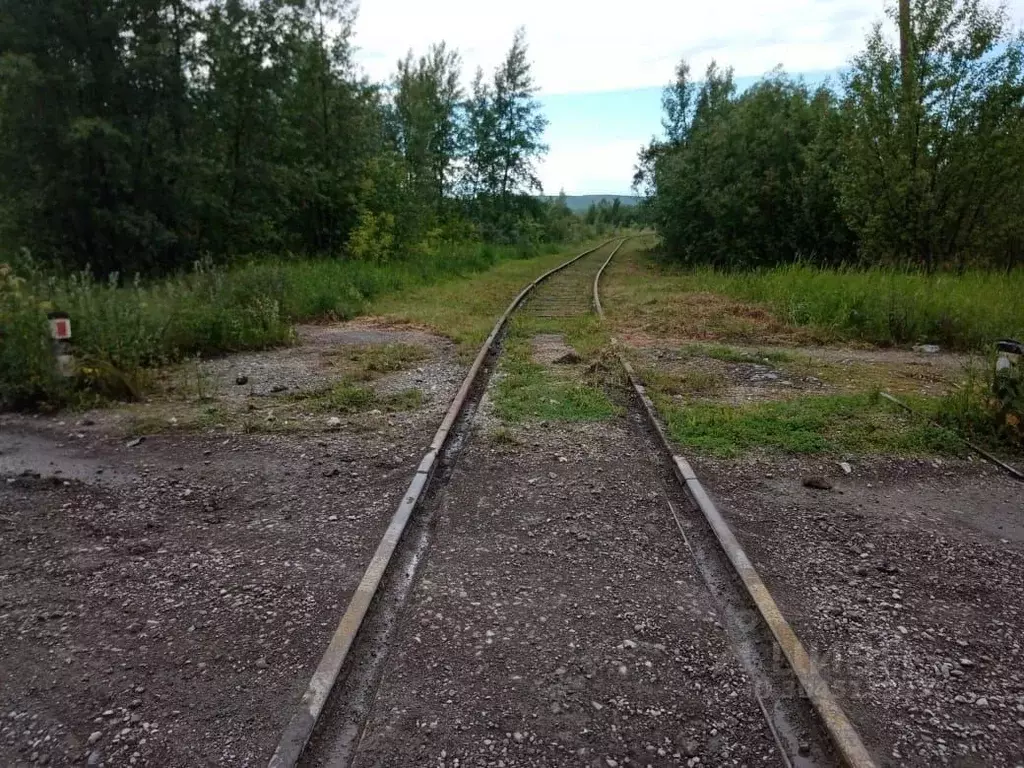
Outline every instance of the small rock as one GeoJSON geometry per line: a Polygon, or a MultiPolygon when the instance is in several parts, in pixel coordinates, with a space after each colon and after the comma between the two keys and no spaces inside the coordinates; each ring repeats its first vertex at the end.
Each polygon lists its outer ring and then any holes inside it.
{"type": "Polygon", "coordinates": [[[980,697],[975,701],[975,705],[979,707],[987,707],[989,703],[986,697],[980,697]]]}
{"type": "Polygon", "coordinates": [[[840,462],[839,465],[845,474],[852,474],[852,469],[851,465],[847,462],[840,462]]]}
{"type": "Polygon", "coordinates": [[[270,389],[271,393],[280,393],[285,391],[289,388],[287,386],[279,384],[273,384],[270,389]]]}
{"type": "Polygon", "coordinates": [[[800,755],[805,756],[809,755],[811,751],[811,745],[807,742],[803,741],[799,743],[798,748],[800,755]]]}
{"type": "Polygon", "coordinates": [[[87,743],[90,747],[101,739],[103,735],[101,731],[93,731],[88,738],[87,743]]]}
{"type": "Polygon", "coordinates": [[[140,436],[131,440],[126,443],[126,447],[133,448],[145,442],[145,436],[140,436]]]}
{"type": "Polygon", "coordinates": [[[802,483],[804,487],[821,490],[830,490],[834,487],[829,481],[822,477],[818,476],[805,477],[802,483]]]}
{"type": "Polygon", "coordinates": [[[255,666],[260,669],[265,669],[269,666],[266,657],[261,657],[255,662],[255,666]]]}
{"type": "Polygon", "coordinates": [[[573,351],[571,351],[552,361],[557,365],[574,365],[582,362],[580,356],[573,351]]]}
{"type": "Polygon", "coordinates": [[[337,428],[341,426],[342,422],[341,418],[334,416],[327,419],[326,424],[328,428],[337,428]]]}
{"type": "Polygon", "coordinates": [[[515,732],[513,735],[513,739],[518,743],[522,743],[525,739],[524,733],[519,732],[515,732]]]}
{"type": "Polygon", "coordinates": [[[87,766],[97,766],[100,764],[102,756],[99,750],[93,750],[89,755],[87,759],[87,766]]]}
{"type": "Polygon", "coordinates": [[[920,345],[914,345],[912,348],[915,352],[927,354],[934,354],[940,352],[940,346],[933,344],[922,344],[920,345]]]}
{"type": "Polygon", "coordinates": [[[241,374],[236,377],[235,381],[236,385],[242,386],[247,384],[249,380],[247,375],[241,374]]]}

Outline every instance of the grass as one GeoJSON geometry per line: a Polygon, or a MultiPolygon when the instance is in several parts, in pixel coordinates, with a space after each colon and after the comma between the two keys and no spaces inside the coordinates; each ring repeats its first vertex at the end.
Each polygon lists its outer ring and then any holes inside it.
{"type": "Polygon", "coordinates": [[[29,263],[16,274],[10,267],[0,267],[0,407],[33,408],[73,404],[81,399],[82,390],[105,389],[98,380],[108,372],[121,392],[145,389],[145,369],[195,357],[281,346],[293,340],[293,322],[330,318],[343,319],[388,306],[404,306],[397,294],[420,296],[421,309],[426,295],[432,295],[435,309],[447,302],[450,317],[465,315],[457,324],[476,339],[478,330],[492,322],[497,308],[544,265],[564,258],[571,250],[551,247],[541,255],[520,248],[473,244],[449,244],[416,259],[382,264],[340,259],[265,259],[223,268],[200,265],[190,272],[154,282],[126,282],[115,276],[100,281],[82,273],[57,279],[35,271],[29,263]],[[94,375],[69,383],[54,374],[46,311],[57,308],[71,314],[76,360],[94,375]],[[496,277],[481,282],[483,294],[465,295],[470,275],[497,273],[496,277]],[[416,293],[420,289],[447,283],[446,289],[416,293]]]}
{"type": "Polygon", "coordinates": [[[702,268],[685,272],[674,266],[657,263],[636,247],[612,264],[604,288],[606,310],[618,336],[628,342],[647,344],[650,339],[697,340],[679,347],[682,358],[709,358],[736,363],[769,363],[795,376],[813,376],[842,392],[736,406],[717,403],[713,376],[698,373],[670,374],[656,368],[644,372],[666,416],[673,438],[683,446],[710,455],[735,456],[754,449],[799,453],[856,453],[911,454],[959,452],[963,447],[950,430],[955,430],[997,451],[1019,451],[1024,445],[1024,385],[1018,380],[993,381],[989,365],[963,383],[963,374],[947,366],[923,367],[911,361],[829,361],[795,350],[765,350],[762,345],[796,346],[839,342],[882,346],[929,342],[954,350],[988,350],[997,338],[1024,336],[1024,270],[1007,273],[969,271],[961,275],[913,273],[884,268],[823,270],[803,265],[734,273],[702,268]],[[874,393],[883,387],[911,400],[942,427],[895,412],[874,393]],[[730,342],[754,348],[746,351],[729,347],[730,342]]]}
{"type": "Polygon", "coordinates": [[[475,351],[490,333],[496,319],[525,285],[543,272],[563,262],[569,257],[597,244],[596,242],[524,259],[503,261],[487,271],[402,292],[384,295],[369,305],[368,312],[398,322],[405,322],[427,327],[453,340],[464,355],[475,351]]]}
{"type": "Polygon", "coordinates": [[[497,427],[489,431],[488,437],[493,444],[497,446],[512,448],[520,446],[521,442],[515,435],[513,431],[507,427],[497,427]]]}
{"type": "Polygon", "coordinates": [[[974,270],[959,274],[924,274],[884,268],[823,270],[799,264],[766,271],[738,274],[700,270],[693,276],[697,289],[723,293],[767,306],[784,321],[795,326],[813,326],[840,340],[856,340],[884,345],[895,344],[934,343],[956,350],[986,350],[997,338],[1024,336],[1024,269],[1008,273],[974,270]]]}
{"type": "Polygon", "coordinates": [[[495,414],[508,422],[519,422],[527,420],[542,420],[576,422],[601,421],[617,415],[621,410],[612,403],[600,387],[557,376],[548,369],[530,360],[530,345],[524,340],[520,339],[508,342],[494,396],[495,414]]]}
{"type": "Polygon", "coordinates": [[[611,268],[606,290],[608,311],[620,329],[652,335],[749,343],[863,342],[880,345],[936,344],[953,350],[986,350],[999,338],[1024,336],[1024,269],[1009,273],[970,269],[962,274],[928,274],[881,267],[824,269],[798,264],[763,270],[725,272],[705,267],[685,271],[673,265],[657,262],[635,249],[611,268]]]}
{"type": "Polygon", "coordinates": [[[398,343],[366,345],[345,349],[336,356],[341,358],[353,368],[351,376],[357,380],[370,381],[382,375],[407,369],[412,365],[429,357],[431,352],[422,346],[398,343]]]}
{"type": "Polygon", "coordinates": [[[666,396],[673,397],[713,396],[722,392],[727,384],[726,380],[721,376],[713,372],[696,369],[669,373],[653,367],[645,367],[641,373],[641,378],[646,386],[666,396]]]}
{"type": "Polygon", "coordinates": [[[293,395],[287,399],[291,402],[300,403],[314,411],[323,413],[348,414],[376,409],[384,411],[398,411],[409,410],[419,407],[423,401],[422,391],[412,388],[389,394],[379,394],[369,387],[363,386],[349,379],[343,379],[327,389],[310,393],[301,393],[293,395]]]}
{"type": "Polygon", "coordinates": [[[810,396],[784,401],[731,406],[709,403],[690,403],[680,406],[659,394],[657,401],[671,437],[678,443],[706,455],[729,458],[757,449],[796,454],[884,454],[897,455],[944,454],[960,445],[949,431],[902,414],[873,394],[810,396]]]}
{"type": "Polygon", "coordinates": [[[545,318],[519,314],[511,322],[505,344],[505,349],[494,394],[495,414],[507,421],[543,420],[575,422],[600,421],[618,415],[622,410],[610,401],[603,387],[604,381],[595,373],[603,369],[599,366],[609,338],[595,315],[558,318],[545,318]],[[561,334],[581,358],[585,371],[595,371],[581,376],[578,369],[545,366],[532,360],[532,339],[539,334],[561,334]]]}

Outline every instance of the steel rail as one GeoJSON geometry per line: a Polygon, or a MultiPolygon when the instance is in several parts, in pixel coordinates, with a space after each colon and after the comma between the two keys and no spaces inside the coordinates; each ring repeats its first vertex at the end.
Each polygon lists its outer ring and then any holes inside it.
{"type": "MultiPolygon", "coordinates": [[[[988,461],[1004,470],[1012,477],[1020,481],[1024,481],[1024,474],[1015,467],[1003,461],[991,453],[973,443],[956,430],[950,430],[969,448],[980,455],[988,461]]],[[[916,410],[904,402],[898,399],[888,392],[882,391],[880,396],[908,412],[912,415],[925,420],[932,425],[941,429],[945,428],[934,420],[916,410]]]]}
{"type": "MultiPolygon", "coordinates": [[[[616,339],[611,336],[612,348],[642,406],[648,422],[663,450],[671,460],[674,475],[700,509],[749,596],[783,652],[801,687],[811,702],[830,739],[848,768],[877,768],[877,764],[864,745],[856,729],[833,694],[828,684],[783,614],[728,524],[704,489],[689,463],[674,450],[662,426],[656,408],[638,374],[623,353],[616,339]]],[[[593,302],[600,319],[606,319],[600,299],[600,279],[623,243],[619,243],[596,274],[593,285],[593,302]]]]}
{"type": "Polygon", "coordinates": [[[504,327],[512,314],[539,284],[583,258],[605,247],[619,238],[611,238],[544,273],[527,285],[514,299],[496,323],[473,362],[377,547],[323,655],[289,721],[269,762],[269,768],[291,768],[298,763],[322,714],[383,578],[412,515],[427,489],[441,453],[488,356],[494,352],[504,327]]]}

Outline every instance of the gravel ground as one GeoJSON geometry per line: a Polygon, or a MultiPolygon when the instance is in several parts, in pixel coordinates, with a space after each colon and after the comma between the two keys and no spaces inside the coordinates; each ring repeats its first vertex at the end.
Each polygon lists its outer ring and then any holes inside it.
{"type": "MultiPolygon", "coordinates": [[[[154,435],[139,443],[116,436],[120,410],[62,418],[0,417],[0,765],[260,765],[266,762],[398,500],[407,485],[461,376],[450,345],[434,338],[439,357],[414,370],[383,377],[374,386],[422,386],[428,395],[424,407],[403,414],[368,416],[358,424],[301,434],[247,434],[228,428],[154,435]]],[[[259,381],[288,381],[297,388],[322,384],[301,370],[326,349],[386,340],[409,342],[377,327],[311,332],[298,348],[215,362],[227,384],[242,365],[259,381]]]]}
{"type": "MultiPolygon", "coordinates": [[[[308,417],[302,434],[249,434],[229,426],[154,435],[140,443],[116,436],[128,419],[120,409],[70,418],[0,417],[0,765],[264,765],[463,372],[449,343],[418,331],[364,323],[302,329],[296,348],[201,363],[214,396],[242,408],[254,397],[262,411],[276,408],[275,384],[291,394],[320,388],[333,379],[324,355],[345,346],[397,341],[428,346],[435,357],[372,383],[382,394],[416,386],[427,395],[423,407],[401,414],[365,414],[325,431],[323,414],[308,417]]],[[[358,757],[362,766],[775,765],[781,760],[666,505],[653,450],[623,418],[603,424],[519,426],[495,443],[486,406],[440,505],[434,546],[394,647],[358,757]]],[[[1024,548],[1022,486],[979,462],[853,461],[850,475],[833,462],[763,458],[693,462],[801,638],[817,655],[869,746],[885,765],[1024,766],[1024,664],[1021,657],[1024,548]],[[810,474],[835,484],[828,492],[801,485],[810,474]]]]}
{"type": "Polygon", "coordinates": [[[696,470],[717,500],[783,610],[806,645],[813,648],[867,744],[886,766],[1024,766],[1024,617],[1024,486],[981,462],[878,459],[853,462],[850,475],[836,464],[805,460],[760,458],[737,461],[695,461],[696,470]],[[825,491],[803,487],[802,480],[812,475],[823,476],[835,488],[825,491]]]}
{"type": "Polygon", "coordinates": [[[747,679],[734,655],[659,490],[660,473],[649,447],[623,419],[604,424],[516,427],[518,446],[496,445],[488,439],[489,419],[484,415],[440,501],[439,520],[430,560],[412,598],[355,763],[362,766],[428,765],[477,766],[777,765],[780,761],[747,679]]]}
{"type": "MultiPolygon", "coordinates": [[[[337,377],[337,367],[332,364],[332,354],[340,350],[369,345],[402,344],[421,346],[441,356],[434,365],[448,365],[455,350],[451,342],[414,327],[389,325],[370,318],[360,318],[349,322],[320,325],[301,325],[296,328],[296,345],[286,349],[241,354],[201,361],[201,371],[214,397],[221,399],[235,399],[272,394],[276,391],[303,392],[327,386],[337,377]],[[243,387],[236,384],[239,374],[249,379],[243,387]]],[[[393,387],[402,384],[400,380],[387,382],[393,387]]],[[[406,377],[425,379],[421,370],[420,375],[406,377]]]]}

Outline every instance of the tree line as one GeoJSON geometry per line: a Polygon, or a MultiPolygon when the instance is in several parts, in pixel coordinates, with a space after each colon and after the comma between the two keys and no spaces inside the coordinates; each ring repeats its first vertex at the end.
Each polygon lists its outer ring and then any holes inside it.
{"type": "Polygon", "coordinates": [[[442,43],[400,61],[388,83],[370,83],[353,62],[351,0],[26,0],[0,0],[0,253],[26,252],[38,261],[64,268],[89,268],[96,273],[165,273],[206,257],[217,261],[252,253],[346,254],[380,261],[432,248],[444,240],[478,238],[510,243],[556,237],[567,225],[561,214],[531,196],[541,188],[534,167],[546,149],[541,140],[546,122],[538,104],[524,32],[519,30],[503,60],[489,78],[480,71],[464,90],[460,55],[442,43]]]}
{"type": "Polygon", "coordinates": [[[599,201],[591,203],[584,215],[584,220],[587,225],[596,227],[600,230],[608,227],[617,228],[630,228],[642,226],[644,210],[637,205],[623,204],[620,198],[617,197],[610,201],[606,198],[599,201]]]}
{"type": "MultiPolygon", "coordinates": [[[[663,95],[664,136],[641,151],[634,184],[647,194],[646,205],[670,255],[687,263],[710,263],[725,267],[762,266],[798,260],[826,265],[858,263],[912,265],[929,270],[980,265],[1007,268],[1024,264],[1024,39],[1010,29],[1005,8],[986,6],[981,0],[912,0],[903,56],[885,24],[877,24],[839,81],[813,88],[777,69],[739,94],[731,70],[712,63],[698,83],[684,59],[663,95]]],[[[899,11],[891,8],[888,21],[895,26],[899,11]]]]}

